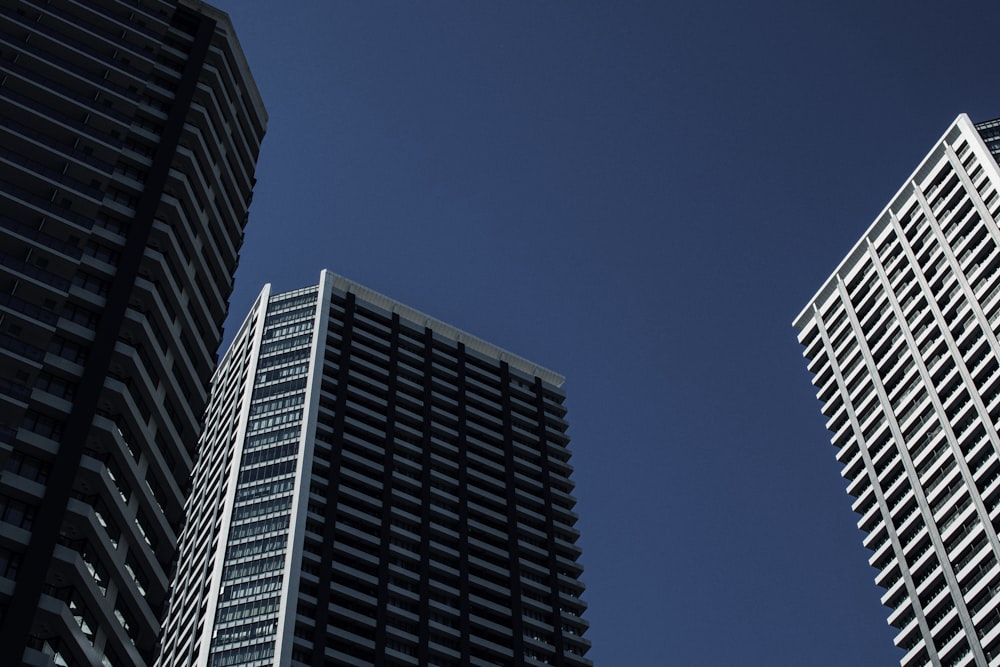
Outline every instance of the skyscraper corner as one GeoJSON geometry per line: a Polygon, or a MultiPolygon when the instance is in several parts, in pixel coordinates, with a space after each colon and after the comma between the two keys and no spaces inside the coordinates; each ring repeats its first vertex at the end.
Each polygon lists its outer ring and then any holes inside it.
{"type": "Polygon", "coordinates": [[[1000,665],[1000,434],[1000,227],[1000,169],[997,162],[1000,121],[974,124],[964,113],[951,125],[794,322],[847,485],[876,577],[901,656],[901,665],[1000,665]]]}

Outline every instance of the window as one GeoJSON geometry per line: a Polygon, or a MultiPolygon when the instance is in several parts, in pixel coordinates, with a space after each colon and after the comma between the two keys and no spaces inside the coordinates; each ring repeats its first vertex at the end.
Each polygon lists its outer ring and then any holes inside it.
{"type": "Polygon", "coordinates": [[[32,527],[35,514],[35,508],[27,503],[12,497],[4,495],[0,495],[0,521],[28,530],[32,527]]]}
{"type": "Polygon", "coordinates": [[[6,548],[0,547],[0,576],[10,579],[15,579],[17,574],[21,559],[21,555],[6,548]]]}
{"type": "Polygon", "coordinates": [[[16,450],[9,455],[5,467],[6,470],[25,478],[42,483],[46,482],[50,468],[49,464],[33,456],[24,453],[16,450]]]}

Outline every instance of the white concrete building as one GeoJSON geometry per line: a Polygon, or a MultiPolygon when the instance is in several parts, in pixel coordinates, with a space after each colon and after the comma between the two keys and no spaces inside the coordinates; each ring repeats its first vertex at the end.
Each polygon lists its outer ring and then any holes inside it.
{"type": "Polygon", "coordinates": [[[1000,329],[1000,169],[995,159],[999,121],[975,124],[962,114],[948,130],[794,322],[826,417],[864,538],[891,625],[899,630],[894,642],[904,651],[901,665],[1000,665],[1000,541],[996,532],[1000,521],[1000,343],[996,334],[1000,329]]]}

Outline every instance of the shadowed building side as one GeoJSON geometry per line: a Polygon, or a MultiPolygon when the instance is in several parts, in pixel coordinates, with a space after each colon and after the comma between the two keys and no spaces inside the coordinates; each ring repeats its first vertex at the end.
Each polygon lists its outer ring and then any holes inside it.
{"type": "Polygon", "coordinates": [[[195,0],[19,1],[0,6],[0,520],[0,665],[151,665],[155,656],[198,433],[239,254],[266,115],[227,15],[195,0]]]}

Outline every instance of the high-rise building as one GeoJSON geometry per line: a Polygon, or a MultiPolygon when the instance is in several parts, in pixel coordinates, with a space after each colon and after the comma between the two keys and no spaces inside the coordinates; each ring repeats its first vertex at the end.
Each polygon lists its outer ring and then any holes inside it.
{"type": "Polygon", "coordinates": [[[0,665],[145,665],[154,661],[186,491],[254,182],[253,171],[267,118],[228,17],[196,0],[20,0],[0,3],[0,665]]]}
{"type": "Polygon", "coordinates": [[[973,124],[964,114],[955,121],[795,321],[842,470],[876,575],[902,657],[901,665],[1000,665],[1000,457],[1000,249],[1000,170],[995,158],[1000,121],[973,124]]]}
{"type": "Polygon", "coordinates": [[[266,286],[216,372],[198,460],[160,662],[161,667],[200,665],[588,665],[576,528],[561,376],[338,276],[323,271],[319,285],[273,296],[266,286]]]}

